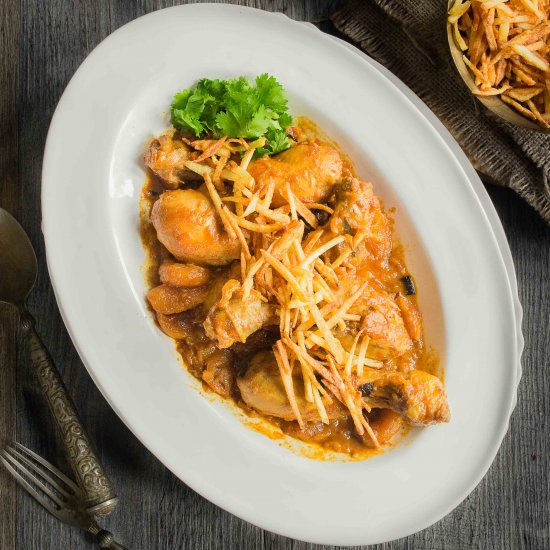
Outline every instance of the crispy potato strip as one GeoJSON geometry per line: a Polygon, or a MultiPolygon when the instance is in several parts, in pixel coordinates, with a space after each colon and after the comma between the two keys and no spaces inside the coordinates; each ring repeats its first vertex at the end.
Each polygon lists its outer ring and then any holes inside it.
{"type": "Polygon", "coordinates": [[[496,96],[525,117],[536,122],[545,129],[550,127],[550,101],[545,90],[546,82],[550,75],[550,0],[474,0],[470,1],[456,0],[448,11],[448,23],[457,47],[463,52],[463,61],[473,76],[476,87],[473,93],[481,97],[496,96]]]}

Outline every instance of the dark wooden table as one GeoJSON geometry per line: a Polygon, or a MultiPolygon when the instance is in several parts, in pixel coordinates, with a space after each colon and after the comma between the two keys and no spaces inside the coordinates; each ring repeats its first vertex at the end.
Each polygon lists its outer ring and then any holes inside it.
{"type": "MultiPolygon", "coordinates": [[[[40,171],[46,134],[53,111],[66,84],[84,58],[104,38],[122,24],[150,11],[176,3],[169,0],[73,0],[0,0],[0,205],[15,215],[27,231],[37,251],[40,270],[37,285],[28,303],[37,316],[38,329],[59,367],[121,498],[120,509],[104,522],[130,549],[161,550],[221,548],[248,549],[315,548],[309,545],[268,533],[228,514],[194,493],[162,466],[121,423],[92,382],[75,351],[58,312],[48,276],[40,224],[40,171]]],[[[527,341],[523,360],[524,374],[511,426],[492,468],[476,490],[452,513],[431,528],[408,538],[377,547],[387,549],[550,549],[550,437],[547,424],[550,419],[550,233],[530,208],[508,190],[488,187],[506,231],[516,265],[521,300],[525,309],[524,332],[527,341]]],[[[12,309],[0,305],[0,439],[16,438],[59,465],[63,460],[56,443],[48,413],[34,383],[12,309]]],[[[14,484],[0,468],[0,550],[80,550],[94,547],[89,537],[54,520],[14,484]]],[[[297,19],[317,22],[330,33],[330,24],[322,22],[340,2],[328,0],[246,0],[239,3],[285,13],[297,19]]]]}

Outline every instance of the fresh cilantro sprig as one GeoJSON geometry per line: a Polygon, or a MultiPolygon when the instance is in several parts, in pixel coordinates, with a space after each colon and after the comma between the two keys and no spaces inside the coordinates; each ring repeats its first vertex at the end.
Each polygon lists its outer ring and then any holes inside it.
{"type": "Polygon", "coordinates": [[[173,126],[183,132],[192,132],[198,137],[208,133],[216,137],[226,136],[253,139],[265,136],[267,141],[265,147],[258,149],[256,156],[275,154],[289,148],[290,144],[286,131],[292,122],[292,117],[287,113],[288,103],[284,87],[272,76],[266,73],[256,77],[254,84],[245,77],[231,80],[217,80],[203,79],[193,88],[184,90],[175,95],[171,107],[171,118],[173,126]]]}

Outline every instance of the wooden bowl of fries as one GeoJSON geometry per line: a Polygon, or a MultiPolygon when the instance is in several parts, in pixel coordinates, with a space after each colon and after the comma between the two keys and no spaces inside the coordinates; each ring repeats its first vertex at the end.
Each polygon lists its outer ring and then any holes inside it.
{"type": "Polygon", "coordinates": [[[454,62],[464,82],[485,107],[506,121],[519,126],[550,134],[550,0],[450,0],[447,22],[448,41],[454,62]]]}

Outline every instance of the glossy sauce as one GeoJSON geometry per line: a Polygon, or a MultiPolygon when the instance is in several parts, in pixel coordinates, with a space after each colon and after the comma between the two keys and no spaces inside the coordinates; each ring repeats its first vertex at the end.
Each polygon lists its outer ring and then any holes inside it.
{"type": "MultiPolygon", "coordinates": [[[[260,349],[270,347],[275,337],[267,331],[259,331],[263,334],[254,334],[246,343],[233,346],[233,380],[221,381],[221,390],[216,392],[231,400],[253,418],[263,418],[286,434],[312,445],[314,450],[307,455],[317,458],[325,458],[324,451],[342,453],[353,459],[363,459],[378,453],[372,447],[369,439],[357,435],[350,417],[331,420],[328,426],[319,421],[308,423],[302,431],[296,421],[285,421],[279,418],[266,417],[247,407],[240,397],[234,378],[244,371],[252,355],[260,349]]],[[[147,286],[152,287],[159,284],[158,269],[162,261],[172,257],[158,240],[150,219],[151,208],[158,197],[165,189],[162,183],[149,171],[142,190],[140,201],[140,231],[147,258],[144,267],[147,286]]],[[[212,341],[207,338],[202,327],[203,317],[192,310],[184,315],[184,338],[175,340],[176,347],[189,371],[202,382],[205,390],[212,391],[211,387],[206,384],[202,375],[206,361],[215,359],[218,350],[212,341]]],[[[405,296],[403,277],[410,276],[405,263],[404,248],[396,243],[393,235],[394,244],[387,267],[383,268],[368,266],[380,289],[401,298],[400,309],[420,320],[416,294],[405,296]]],[[[425,349],[424,336],[420,334],[409,351],[396,359],[385,361],[385,369],[406,372],[412,369],[423,370],[440,376],[439,362],[434,353],[425,349]]],[[[368,416],[372,428],[385,441],[385,434],[390,434],[384,448],[395,445],[409,429],[397,414],[387,409],[374,409],[368,416]]],[[[299,126],[304,135],[324,139],[324,135],[311,120],[300,118],[299,126]]],[[[344,177],[355,176],[353,164],[335,143],[327,139],[327,143],[339,149],[344,161],[344,177]]],[[[254,428],[276,439],[276,430],[259,428],[257,423],[254,428]]]]}

